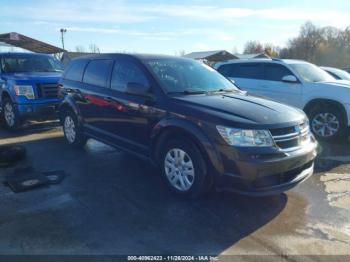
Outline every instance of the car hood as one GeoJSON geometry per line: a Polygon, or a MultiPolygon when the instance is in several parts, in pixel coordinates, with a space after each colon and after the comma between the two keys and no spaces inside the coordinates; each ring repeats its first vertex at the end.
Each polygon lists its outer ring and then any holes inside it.
{"type": "MultiPolygon", "coordinates": [[[[204,117],[206,120],[212,116],[219,117],[226,121],[231,121],[246,124],[274,125],[278,124],[299,122],[305,119],[305,114],[299,109],[289,106],[270,100],[246,94],[231,93],[227,93],[222,95],[192,95],[177,97],[175,99],[185,102],[187,106],[205,112],[204,117]]],[[[188,112],[192,112],[189,109],[188,112]]]]}
{"type": "Polygon", "coordinates": [[[30,81],[37,82],[50,80],[53,81],[58,81],[62,74],[61,72],[25,72],[21,73],[2,74],[2,79],[4,80],[23,81],[30,81]]]}

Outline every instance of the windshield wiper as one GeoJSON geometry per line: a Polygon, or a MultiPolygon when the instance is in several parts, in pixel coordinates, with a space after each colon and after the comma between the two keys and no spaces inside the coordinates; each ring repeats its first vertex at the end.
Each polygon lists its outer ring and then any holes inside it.
{"type": "Polygon", "coordinates": [[[217,90],[212,90],[207,92],[212,93],[227,92],[235,92],[238,90],[234,89],[219,89],[217,90]]]}
{"type": "Polygon", "coordinates": [[[204,94],[208,93],[208,91],[202,90],[185,90],[183,91],[171,91],[167,93],[170,94],[178,94],[191,95],[200,94],[204,94]]]}
{"type": "Polygon", "coordinates": [[[171,91],[167,93],[170,94],[181,94],[188,95],[205,94],[209,94],[225,92],[236,92],[239,90],[231,89],[227,89],[209,90],[193,90],[189,89],[191,90],[177,91],[171,91]]]}
{"type": "Polygon", "coordinates": [[[64,71],[53,69],[46,69],[42,70],[34,70],[31,72],[62,72],[64,71]]]}

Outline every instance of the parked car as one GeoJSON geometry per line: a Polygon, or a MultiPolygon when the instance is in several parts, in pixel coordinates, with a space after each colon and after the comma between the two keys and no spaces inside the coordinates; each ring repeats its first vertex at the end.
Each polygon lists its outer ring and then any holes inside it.
{"type": "Polygon", "coordinates": [[[348,68],[343,68],[343,70],[349,73],[350,73],[350,67],[346,67],[348,68]]]}
{"type": "Polygon", "coordinates": [[[210,67],[190,59],[166,56],[116,54],[104,54],[75,59],[69,65],[60,81],[60,93],[63,99],[60,109],[60,116],[66,140],[71,146],[82,147],[88,138],[93,138],[150,160],[160,168],[164,179],[171,190],[181,195],[196,197],[211,189],[213,185],[220,190],[229,190],[254,195],[275,194],[289,189],[308,178],[313,172],[316,143],[310,131],[306,115],[300,110],[279,103],[249,95],[241,91],[229,81],[210,67]]]}
{"type": "Polygon", "coordinates": [[[5,125],[8,129],[16,129],[21,126],[24,120],[34,119],[38,120],[52,119],[57,111],[57,107],[59,103],[58,94],[58,81],[63,71],[61,63],[51,55],[32,53],[0,53],[0,105],[2,118],[5,125]]]}
{"type": "Polygon", "coordinates": [[[270,98],[281,102],[304,110],[310,119],[311,128],[316,137],[321,140],[332,141],[341,138],[345,135],[350,123],[350,82],[337,80],[320,68],[310,63],[304,61],[294,60],[266,59],[238,61],[229,61],[216,64],[215,67],[221,74],[233,80],[242,89],[254,94],[270,98]]]}
{"type": "Polygon", "coordinates": [[[350,79],[350,74],[347,72],[343,70],[337,68],[329,67],[325,67],[321,66],[320,68],[321,68],[328,73],[334,77],[335,79],[340,80],[345,80],[349,81],[350,79]]]}

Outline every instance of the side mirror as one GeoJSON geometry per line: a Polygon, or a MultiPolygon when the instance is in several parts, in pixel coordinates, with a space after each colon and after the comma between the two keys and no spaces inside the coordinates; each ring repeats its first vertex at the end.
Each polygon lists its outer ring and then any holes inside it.
{"type": "Polygon", "coordinates": [[[282,82],[291,83],[297,83],[298,81],[296,77],[292,75],[287,75],[282,78],[282,82]]]}
{"type": "Polygon", "coordinates": [[[129,82],[127,85],[125,92],[126,93],[131,95],[147,97],[151,97],[152,95],[148,92],[150,91],[150,87],[148,86],[146,86],[140,83],[133,82],[129,82]]]}

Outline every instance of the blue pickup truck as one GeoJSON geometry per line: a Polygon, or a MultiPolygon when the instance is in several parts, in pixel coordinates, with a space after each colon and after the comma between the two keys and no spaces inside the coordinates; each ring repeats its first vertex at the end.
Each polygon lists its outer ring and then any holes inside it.
{"type": "Polygon", "coordinates": [[[25,120],[47,120],[55,117],[57,107],[60,101],[58,97],[58,81],[63,71],[63,67],[61,63],[51,55],[32,53],[0,53],[0,103],[1,117],[6,127],[11,130],[15,130],[23,124],[25,120]]]}

